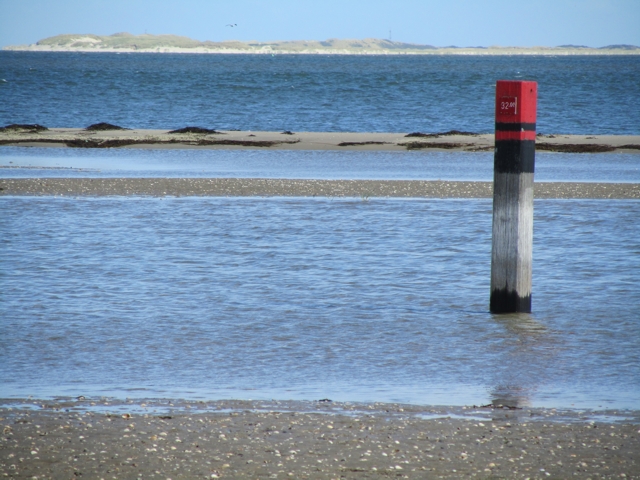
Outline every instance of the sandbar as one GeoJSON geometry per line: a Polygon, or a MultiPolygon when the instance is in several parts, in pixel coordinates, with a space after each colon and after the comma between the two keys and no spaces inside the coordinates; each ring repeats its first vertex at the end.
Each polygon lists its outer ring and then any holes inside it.
{"type": "MultiPolygon", "coordinates": [[[[365,200],[376,198],[492,198],[494,185],[490,182],[401,180],[325,180],[303,179],[235,178],[0,178],[0,196],[67,196],[71,197],[94,196],[209,197],[325,197],[338,198],[353,197],[365,200]]],[[[589,183],[541,182],[535,184],[535,198],[540,199],[640,199],[640,184],[630,183],[589,183]]]]}
{"type": "MultiPolygon", "coordinates": [[[[369,151],[413,151],[436,150],[477,152],[482,151],[492,151],[494,147],[494,134],[453,131],[432,133],[418,132],[383,133],[339,132],[296,132],[288,131],[274,132],[260,131],[212,130],[216,133],[172,133],[168,130],[148,130],[138,129],[95,131],[67,128],[50,128],[38,131],[27,129],[0,129],[0,145],[82,148],[146,148],[253,149],[369,151]]],[[[602,153],[611,152],[640,153],[640,135],[579,135],[539,134],[536,141],[537,150],[567,153],[602,153]]]]}

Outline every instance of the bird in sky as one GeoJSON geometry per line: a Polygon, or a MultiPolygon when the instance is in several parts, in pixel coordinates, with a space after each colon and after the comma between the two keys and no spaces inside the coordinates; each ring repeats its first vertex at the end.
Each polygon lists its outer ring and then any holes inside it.
{"type": "Polygon", "coordinates": [[[237,24],[229,24],[225,25],[228,26],[234,28],[232,27],[237,27],[237,24]]]}

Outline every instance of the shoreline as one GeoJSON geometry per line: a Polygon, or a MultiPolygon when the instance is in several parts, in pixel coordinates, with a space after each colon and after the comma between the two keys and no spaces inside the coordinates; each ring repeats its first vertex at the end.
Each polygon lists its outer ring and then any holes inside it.
{"type": "Polygon", "coordinates": [[[444,47],[392,49],[374,48],[368,49],[360,47],[346,46],[342,48],[317,48],[312,47],[308,48],[297,46],[291,48],[283,47],[277,43],[266,43],[256,46],[251,46],[247,44],[239,45],[243,42],[228,42],[228,46],[212,47],[178,47],[161,45],[150,47],[119,47],[99,46],[69,47],[53,45],[10,45],[3,47],[0,51],[13,52],[58,53],[80,53],[165,54],[244,55],[316,55],[383,56],[564,56],[635,56],[640,55],[640,48],[627,49],[605,48],[522,47],[506,47],[488,48],[466,47],[444,47]]]}
{"type": "MultiPolygon", "coordinates": [[[[494,151],[494,133],[485,134],[454,131],[434,133],[414,132],[409,133],[335,132],[270,132],[266,131],[210,130],[193,127],[185,127],[186,133],[172,133],[168,130],[128,129],[106,130],[92,130],[72,128],[48,128],[37,125],[20,125],[0,128],[0,146],[79,148],[157,148],[252,149],[315,150],[404,151],[439,150],[469,152],[494,151]]],[[[538,133],[536,141],[536,150],[565,153],[596,153],[619,152],[640,154],[640,135],[567,135],[538,133]]]]}
{"type": "MultiPolygon", "coordinates": [[[[372,198],[493,198],[493,182],[404,180],[323,180],[301,179],[237,178],[115,178],[35,178],[0,178],[0,196],[54,196],[73,197],[96,196],[191,197],[294,197],[359,198],[366,201],[372,198]]],[[[540,182],[534,185],[535,199],[640,199],[640,183],[594,183],[540,182]]]]}
{"type": "Polygon", "coordinates": [[[61,52],[164,53],[258,54],[274,55],[279,54],[378,55],[538,55],[631,55],[640,54],[640,47],[627,44],[613,44],[595,48],[583,45],[534,46],[449,46],[439,47],[434,45],[397,41],[380,38],[331,38],[324,40],[293,40],[245,41],[230,39],[219,41],[202,41],[183,36],[168,34],[153,35],[149,34],[134,35],[127,32],[120,32],[109,35],[97,35],[89,33],[66,33],[45,38],[28,45],[9,45],[2,48],[7,51],[57,51],[61,52]]]}
{"type": "Polygon", "coordinates": [[[26,399],[11,407],[0,408],[3,432],[0,454],[0,473],[13,478],[142,478],[389,478],[457,478],[475,476],[482,478],[594,478],[640,478],[640,412],[558,412],[553,409],[425,406],[394,404],[357,404],[332,402],[328,399],[304,402],[254,401],[204,401],[138,400],[120,401],[78,398],[49,401],[26,399]]]}

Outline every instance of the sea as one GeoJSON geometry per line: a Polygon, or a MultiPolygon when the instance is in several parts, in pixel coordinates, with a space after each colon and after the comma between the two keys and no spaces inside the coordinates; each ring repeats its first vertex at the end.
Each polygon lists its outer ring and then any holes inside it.
{"type": "MultiPolygon", "coordinates": [[[[491,246],[491,199],[71,197],[1,197],[0,204],[0,398],[71,397],[290,400],[408,403],[422,405],[479,405],[491,403],[567,409],[640,410],[640,202],[636,200],[534,200],[533,313],[498,315],[488,312],[491,246]]],[[[0,52],[0,124],[36,123],[50,127],[84,127],[101,121],[128,127],[164,129],[196,125],[216,129],[382,132],[492,131],[494,86],[497,79],[525,79],[539,82],[538,131],[551,134],[640,134],[640,57],[436,56],[353,56],[106,54],[0,52]]],[[[68,149],[1,146],[0,177],[212,177],[366,179],[492,180],[492,154],[484,152],[344,152],[253,150],[68,149]]],[[[536,160],[536,181],[640,183],[640,154],[569,154],[538,152],[536,160]]]]}
{"type": "Polygon", "coordinates": [[[538,82],[538,132],[560,134],[640,134],[640,56],[421,56],[261,55],[58,53],[0,51],[0,125],[15,123],[36,123],[49,127],[82,128],[98,122],[106,122],[130,128],[171,129],[194,125],[210,128],[268,131],[412,132],[440,132],[452,129],[490,134],[494,129],[495,84],[497,79],[533,80],[538,82]]]}

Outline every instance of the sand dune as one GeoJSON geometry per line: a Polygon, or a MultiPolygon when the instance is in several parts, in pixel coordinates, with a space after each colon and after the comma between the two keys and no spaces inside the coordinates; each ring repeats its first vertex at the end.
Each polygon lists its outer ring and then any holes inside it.
{"type": "Polygon", "coordinates": [[[160,53],[273,54],[324,54],[377,55],[428,54],[443,55],[625,55],[640,55],[640,48],[632,45],[613,45],[597,48],[569,45],[554,47],[509,47],[494,46],[488,47],[460,47],[452,46],[442,47],[393,41],[385,39],[329,39],[324,41],[310,40],[260,42],[256,41],[247,42],[232,40],[218,42],[193,40],[187,37],[172,35],[134,35],[127,33],[119,33],[108,36],[100,36],[92,34],[64,34],[43,39],[32,45],[6,46],[5,50],[21,51],[132,52],[160,53]]]}

